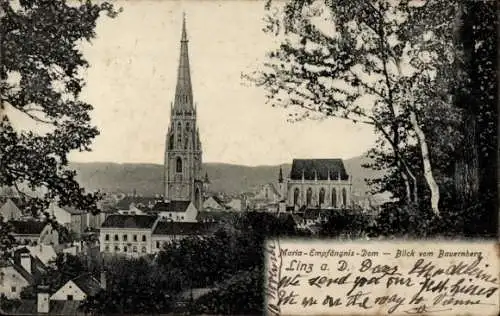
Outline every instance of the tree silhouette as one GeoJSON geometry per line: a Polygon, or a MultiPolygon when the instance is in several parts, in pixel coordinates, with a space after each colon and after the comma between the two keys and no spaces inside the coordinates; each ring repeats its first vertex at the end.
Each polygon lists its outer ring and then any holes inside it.
{"type": "MultiPolygon", "coordinates": [[[[303,110],[289,115],[292,121],[307,118],[318,118],[331,116],[371,125],[380,137],[379,144],[390,167],[399,175],[405,191],[405,197],[408,202],[423,204],[439,216],[440,188],[436,179],[425,116],[427,109],[440,107],[453,117],[452,96],[447,85],[456,79],[456,73],[452,71],[455,52],[453,33],[458,7],[456,1],[411,1],[361,0],[307,1],[293,0],[286,2],[282,11],[274,10],[266,18],[268,22],[265,31],[277,36],[281,43],[279,48],[270,52],[264,68],[246,77],[267,89],[269,99],[273,104],[303,110]],[[405,156],[406,149],[416,143],[421,170],[420,174],[405,156]],[[420,175],[429,193],[424,200],[418,191],[420,175]]],[[[270,0],[267,8],[273,8],[270,0]]]]}
{"type": "Polygon", "coordinates": [[[102,13],[107,13],[110,18],[118,14],[110,3],[104,2],[97,4],[89,0],[79,2],[39,0],[22,0],[18,2],[0,0],[0,185],[13,186],[23,195],[28,197],[31,204],[38,210],[46,208],[49,200],[57,198],[62,205],[71,205],[81,209],[99,212],[95,203],[98,195],[85,193],[74,178],[76,173],[68,168],[68,153],[75,150],[89,151],[92,140],[98,133],[97,128],[91,125],[90,113],[92,106],[78,99],[85,83],[81,72],[89,66],[79,49],[79,42],[89,41],[96,36],[95,30],[96,22],[102,13]],[[22,122],[27,122],[28,128],[22,128],[22,122]]]}

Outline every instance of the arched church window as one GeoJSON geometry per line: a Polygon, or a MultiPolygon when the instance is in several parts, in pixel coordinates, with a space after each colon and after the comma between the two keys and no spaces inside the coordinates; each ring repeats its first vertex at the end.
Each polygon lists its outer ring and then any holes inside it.
{"type": "Polygon", "coordinates": [[[332,190],[331,203],[332,207],[336,208],[337,206],[337,195],[336,190],[334,187],[332,190]]]}
{"type": "Polygon", "coordinates": [[[325,200],[325,189],[323,188],[321,188],[319,194],[319,204],[320,206],[324,204],[325,200]]]}
{"type": "Polygon", "coordinates": [[[347,203],[347,197],[346,190],[344,187],[342,190],[342,202],[344,207],[346,207],[347,203]]]}
{"type": "Polygon", "coordinates": [[[300,190],[297,188],[294,189],[293,201],[294,205],[297,205],[298,203],[298,201],[300,190]]]}
{"type": "Polygon", "coordinates": [[[182,159],[179,157],[177,157],[176,162],[176,171],[177,173],[181,173],[182,171],[182,159]]]}
{"type": "Polygon", "coordinates": [[[308,188],[306,196],[306,204],[308,207],[311,203],[312,199],[312,188],[308,188]]]}
{"type": "Polygon", "coordinates": [[[190,124],[188,121],[186,124],[186,131],[189,132],[190,130],[190,124]]]}

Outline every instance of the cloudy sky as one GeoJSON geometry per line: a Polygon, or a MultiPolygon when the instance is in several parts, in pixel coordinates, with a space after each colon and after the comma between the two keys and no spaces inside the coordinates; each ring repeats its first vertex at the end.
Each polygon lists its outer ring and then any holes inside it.
{"type": "Polygon", "coordinates": [[[362,154],[374,143],[371,127],[336,119],[290,123],[286,121],[288,112],[282,108],[274,108],[265,103],[264,91],[256,87],[250,87],[240,79],[241,72],[255,70],[264,59],[264,53],[274,46],[273,39],[263,32],[264,1],[200,1],[120,0],[116,3],[124,9],[116,19],[102,18],[96,28],[97,38],[82,49],[92,67],[86,72],[87,85],[82,97],[95,107],[91,117],[102,133],[95,139],[92,152],[71,154],[72,161],[98,161],[163,163],[165,136],[169,121],[169,107],[174,97],[176,73],[179,55],[179,45],[183,12],[186,13],[192,80],[195,100],[198,104],[198,121],[203,147],[203,161],[208,162],[220,162],[250,165],[265,165],[289,162],[294,158],[320,158],[333,157],[348,158],[362,154]]]}

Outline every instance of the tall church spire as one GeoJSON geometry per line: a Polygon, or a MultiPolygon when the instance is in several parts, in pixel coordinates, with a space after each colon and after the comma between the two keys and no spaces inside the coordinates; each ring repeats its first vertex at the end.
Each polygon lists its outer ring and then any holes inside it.
{"type": "Polygon", "coordinates": [[[174,107],[174,112],[193,112],[193,97],[190,72],[188,49],[188,43],[186,27],[186,19],[184,13],[183,20],[181,38],[179,65],[178,69],[176,90],[175,94],[174,107]]]}

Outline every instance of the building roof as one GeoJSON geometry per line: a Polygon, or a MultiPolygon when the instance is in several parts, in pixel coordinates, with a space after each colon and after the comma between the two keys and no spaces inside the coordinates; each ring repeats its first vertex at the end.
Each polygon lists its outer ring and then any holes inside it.
{"type": "Polygon", "coordinates": [[[216,231],[219,226],[215,223],[185,222],[160,221],[155,228],[152,235],[204,235],[212,233],[216,231]]]}
{"type": "Polygon", "coordinates": [[[181,43],[179,62],[177,76],[177,81],[175,94],[174,107],[174,111],[179,112],[189,112],[193,111],[193,95],[191,81],[189,60],[188,51],[188,42],[186,28],[186,22],[184,17],[182,27],[181,43]]]}
{"type": "Polygon", "coordinates": [[[347,180],[348,176],[342,159],[294,159],[292,165],[290,175],[290,179],[295,180],[301,180],[303,175],[305,180],[315,180],[317,175],[317,180],[328,180],[329,177],[332,180],[336,180],[340,173],[340,180],[347,180]]]}
{"type": "MultiPolygon", "coordinates": [[[[34,280],[31,274],[27,271],[19,264],[11,260],[1,259],[0,260],[0,268],[5,268],[10,266],[24,278],[29,284],[33,284],[34,280]]],[[[30,260],[33,260],[32,256],[30,260]]]]}
{"type": "Polygon", "coordinates": [[[216,222],[227,221],[225,222],[230,221],[237,217],[239,213],[234,212],[230,211],[199,211],[197,215],[196,220],[199,222],[210,222],[214,221],[216,222]]]}
{"type": "Polygon", "coordinates": [[[24,235],[39,235],[48,224],[46,222],[31,220],[26,220],[20,221],[10,221],[13,227],[13,231],[15,234],[24,235]]]}
{"type": "Polygon", "coordinates": [[[56,249],[51,245],[37,244],[39,245],[33,246],[26,246],[25,249],[27,249],[33,257],[38,258],[42,263],[47,264],[52,260],[56,258],[57,256],[56,249]]]}
{"type": "Polygon", "coordinates": [[[16,205],[12,200],[11,198],[8,198],[1,208],[0,209],[0,215],[5,219],[10,220],[19,218],[23,215],[22,212],[16,205]]]}
{"type": "Polygon", "coordinates": [[[132,228],[145,229],[152,228],[156,220],[156,216],[146,215],[130,215],[114,214],[108,216],[104,222],[101,227],[104,228],[132,228]]]}
{"type": "Polygon", "coordinates": [[[208,206],[205,206],[205,203],[210,202],[208,201],[212,200],[222,209],[227,208],[224,202],[217,196],[209,196],[203,203],[205,208],[206,207],[208,206]]]}
{"type": "Polygon", "coordinates": [[[76,208],[69,206],[61,206],[59,207],[72,215],[80,215],[86,213],[85,211],[76,209],[76,208]]]}
{"type": "Polygon", "coordinates": [[[76,316],[85,315],[85,313],[78,310],[81,303],[80,301],[56,300],[50,300],[49,313],[38,313],[37,300],[21,300],[21,304],[6,312],[11,315],[66,315],[72,315],[76,316]]]}
{"type": "Polygon", "coordinates": [[[79,276],[71,280],[88,296],[92,296],[97,294],[97,293],[101,291],[102,287],[99,281],[94,278],[90,273],[88,273],[79,276]]]}
{"type": "Polygon", "coordinates": [[[171,201],[169,202],[157,202],[153,208],[153,211],[158,212],[177,212],[182,213],[186,212],[187,209],[191,203],[191,201],[171,201]]]}
{"type": "Polygon", "coordinates": [[[118,201],[116,205],[116,208],[120,209],[127,210],[129,209],[131,204],[133,204],[137,207],[139,207],[142,205],[146,206],[153,205],[161,198],[153,197],[131,196],[125,196],[125,197],[118,201]]]}
{"type": "Polygon", "coordinates": [[[26,272],[36,279],[47,272],[47,268],[45,263],[39,258],[31,253],[29,249],[26,247],[20,247],[14,251],[14,263],[20,267],[24,270],[21,265],[21,254],[26,253],[30,254],[31,264],[31,273],[29,273],[25,270],[26,272]]]}

